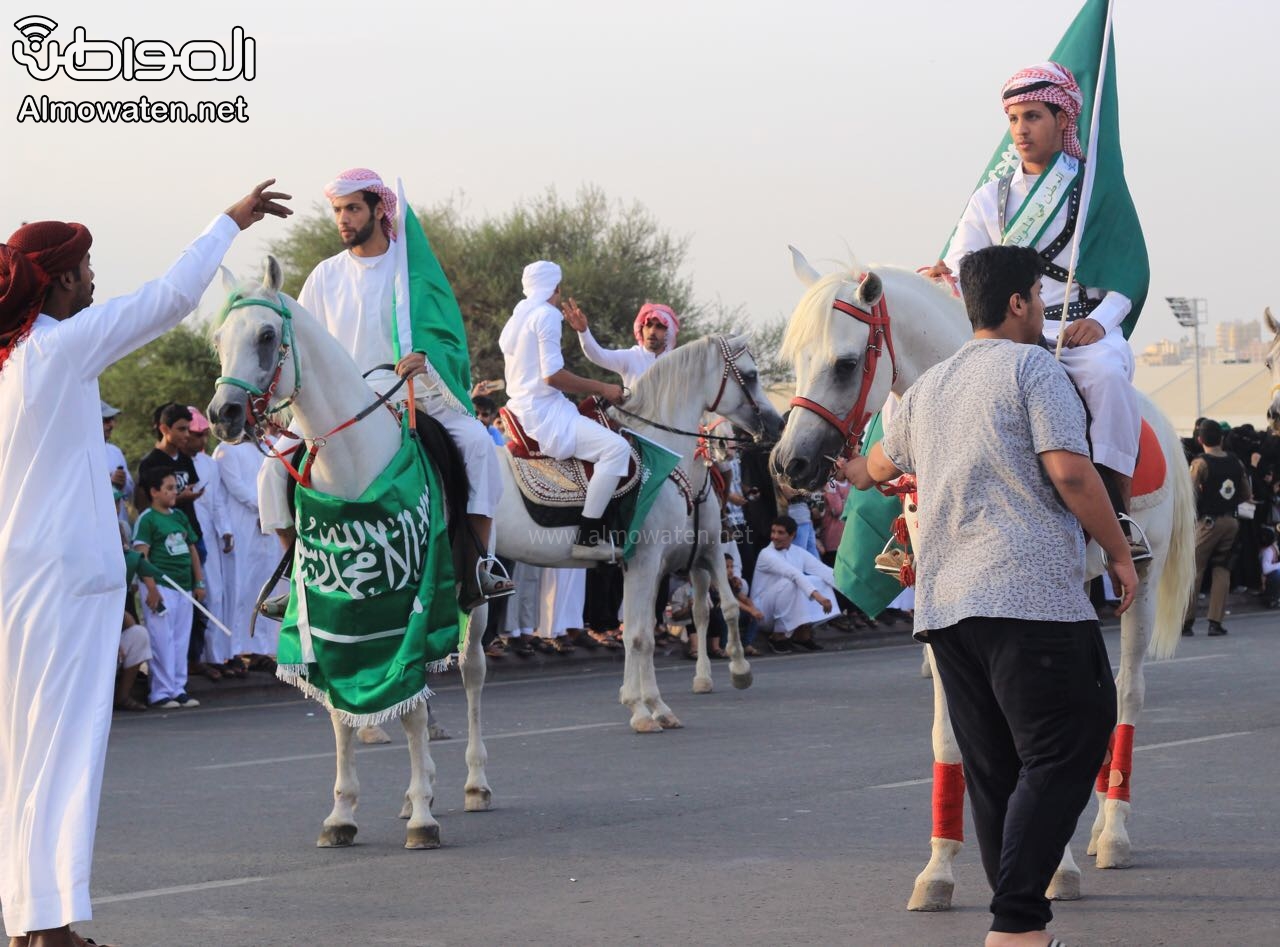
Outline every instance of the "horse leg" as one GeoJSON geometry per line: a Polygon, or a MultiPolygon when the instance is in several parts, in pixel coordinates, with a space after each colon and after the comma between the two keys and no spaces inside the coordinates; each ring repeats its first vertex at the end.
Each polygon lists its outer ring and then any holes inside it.
{"type": "Polygon", "coordinates": [[[317,847],[344,847],[352,845],[358,829],[353,816],[358,803],[359,786],[355,763],[353,740],[355,729],[342,721],[336,712],[330,712],[331,720],[335,734],[336,750],[336,779],[334,789],[334,808],[323,823],[322,831],[317,841],[317,847]]]}
{"type": "Polygon", "coordinates": [[[727,639],[724,646],[729,658],[729,669],[733,686],[737,689],[748,689],[754,681],[749,663],[746,659],[740,633],[740,623],[741,611],[737,600],[729,586],[722,550],[714,556],[714,560],[711,564],[711,572],[720,591],[721,610],[728,630],[727,639]]]}
{"type": "Polygon", "coordinates": [[[1075,861],[1069,843],[1064,850],[1063,858],[1054,874],[1046,891],[1046,897],[1052,900],[1067,901],[1081,899],[1081,873],[1075,861]]]}
{"type": "Polygon", "coordinates": [[[660,732],[663,728],[649,707],[644,688],[643,666],[646,662],[652,668],[654,649],[653,631],[656,576],[659,566],[654,555],[649,555],[644,562],[634,561],[628,567],[624,581],[624,661],[623,682],[619,694],[619,701],[631,711],[630,727],[637,733],[660,732]]]}
{"type": "Polygon", "coordinates": [[[945,696],[931,649],[926,647],[926,653],[931,665],[934,694],[934,719],[932,731],[932,742],[934,755],[932,801],[933,807],[933,824],[930,861],[916,879],[908,907],[908,911],[942,911],[951,909],[955,883],[952,863],[963,845],[964,778],[960,753],[952,729],[945,696]]]}
{"type": "Polygon", "coordinates": [[[922,650],[922,662],[920,672],[920,676],[925,679],[931,678],[933,673],[930,662],[928,647],[926,644],[922,650]]]}
{"type": "Polygon", "coordinates": [[[1101,772],[1096,787],[1099,803],[1099,812],[1091,837],[1091,853],[1096,855],[1096,868],[1125,868],[1131,865],[1131,844],[1127,829],[1130,812],[1130,789],[1134,728],[1145,701],[1145,676],[1143,664],[1155,612],[1154,593],[1151,582],[1143,582],[1133,604],[1122,618],[1120,668],[1116,679],[1118,720],[1107,762],[1103,765],[1108,774],[1104,785],[1101,772]]]}
{"type": "Polygon", "coordinates": [[[460,655],[460,669],[467,700],[468,722],[468,741],[465,756],[468,769],[464,806],[465,811],[485,811],[491,808],[492,795],[485,770],[487,755],[481,732],[481,694],[486,676],[486,661],[482,645],[482,638],[487,622],[488,604],[472,609],[468,620],[465,645],[460,655]]]}
{"type": "Polygon", "coordinates": [[[710,660],[707,650],[708,627],[710,615],[709,600],[709,576],[705,569],[698,567],[690,569],[690,579],[692,587],[692,613],[693,623],[696,630],[697,654],[695,673],[692,687],[693,693],[711,693],[713,689],[710,660]]]}
{"type": "Polygon", "coordinates": [[[406,795],[412,810],[408,820],[405,849],[438,849],[441,844],[439,824],[430,812],[436,772],[429,748],[428,713],[424,701],[400,717],[406,734],[411,766],[411,781],[406,795]]]}

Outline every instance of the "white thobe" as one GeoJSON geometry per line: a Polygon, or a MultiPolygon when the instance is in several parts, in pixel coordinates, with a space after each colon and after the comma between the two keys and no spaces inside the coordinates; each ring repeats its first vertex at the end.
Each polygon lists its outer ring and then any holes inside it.
{"type": "MultiPolygon", "coordinates": [[[[206,598],[202,604],[217,619],[227,625],[225,574],[230,570],[230,554],[223,552],[223,536],[232,532],[226,520],[225,492],[221,482],[220,467],[209,454],[201,452],[192,457],[203,493],[195,502],[195,509],[206,550],[206,556],[203,564],[206,598]]],[[[230,638],[211,621],[206,628],[203,660],[218,665],[225,664],[233,655],[230,638]]]]}
{"type": "Polygon", "coordinates": [[[550,639],[564,636],[569,628],[581,628],[583,624],[586,570],[578,568],[543,568],[541,572],[541,604],[537,631],[540,637],[550,639]]]}
{"type": "Polygon", "coordinates": [[[125,571],[101,425],[98,377],[109,365],[173,327],[196,306],[238,230],[231,218],[219,216],[164,275],[129,295],[89,307],[63,322],[42,314],[0,372],[0,600],[0,894],[6,930],[12,936],[91,919],[89,881],[124,604],[125,571]]]}
{"type": "Polygon", "coordinates": [[[123,498],[115,503],[118,521],[123,525],[122,535],[126,542],[131,541],[132,532],[125,501],[133,496],[134,482],[129,470],[125,456],[121,448],[109,441],[104,443],[108,475],[119,469],[123,469],[125,473],[125,484],[120,490],[123,498]]]}
{"type": "MultiPolygon", "coordinates": [[[[368,382],[380,395],[398,383],[393,371],[371,372],[377,366],[396,364],[392,320],[396,265],[393,251],[369,259],[344,251],[317,264],[299,292],[299,303],[317,317],[350,354],[361,372],[370,372],[368,382]]],[[[416,403],[444,426],[461,453],[469,480],[468,513],[491,517],[495,511],[503,489],[495,446],[484,425],[464,410],[459,410],[428,363],[428,374],[414,378],[416,403]]],[[[273,499],[263,505],[273,523],[279,520],[278,510],[283,478],[272,480],[273,499]]]]}
{"type": "Polygon", "coordinates": [[[258,477],[265,458],[251,441],[236,444],[220,443],[214,452],[225,497],[226,522],[233,537],[233,552],[223,561],[231,565],[223,579],[228,589],[226,611],[227,623],[233,632],[231,646],[234,654],[275,654],[279,625],[261,616],[256,623],[254,638],[249,638],[249,630],[260,591],[278,563],[283,551],[278,540],[273,535],[264,535],[259,524],[258,499],[258,477]]]}
{"type": "MultiPolygon", "coordinates": [[[[1079,390],[1090,413],[1089,437],[1095,462],[1131,476],[1136,463],[1141,421],[1137,395],[1131,384],[1135,365],[1133,354],[1120,326],[1132,307],[1131,301],[1119,292],[1087,288],[1087,297],[1102,300],[1088,318],[1098,322],[1106,332],[1102,339],[1089,345],[1061,349],[1061,362],[1079,390]]],[[[998,182],[987,182],[972,195],[943,261],[959,279],[961,258],[973,250],[1000,244],[1003,236],[999,226],[998,182]]],[[[1006,206],[1006,222],[1012,220],[1038,178],[1024,174],[1020,164],[1011,181],[1006,206]]],[[[1047,248],[1063,231],[1070,213],[1065,200],[1035,246],[1037,250],[1047,248]]],[[[1062,304],[1066,285],[1046,276],[1042,282],[1041,297],[1046,307],[1062,304]]],[[[1056,341],[1064,323],[1046,319],[1042,333],[1050,342],[1056,341]]],[[[1064,269],[1070,265],[1070,240],[1053,261],[1064,269]]],[[[1072,289],[1072,299],[1078,299],[1077,289],[1072,289]]]]}
{"type": "Polygon", "coordinates": [[[767,628],[772,623],[775,631],[784,631],[788,636],[801,625],[836,617],[839,613],[835,606],[834,572],[817,557],[793,543],[785,550],[778,550],[771,544],[765,547],[758,556],[752,583],[755,592],[753,600],[765,617],[762,624],[767,628]],[[833,606],[829,613],[810,597],[816,591],[833,606]]]}
{"type": "Polygon", "coordinates": [[[656,362],[657,355],[638,344],[626,349],[612,350],[604,348],[595,340],[589,328],[578,334],[579,342],[583,352],[590,361],[599,366],[615,372],[622,377],[622,384],[631,389],[642,374],[656,362]]]}

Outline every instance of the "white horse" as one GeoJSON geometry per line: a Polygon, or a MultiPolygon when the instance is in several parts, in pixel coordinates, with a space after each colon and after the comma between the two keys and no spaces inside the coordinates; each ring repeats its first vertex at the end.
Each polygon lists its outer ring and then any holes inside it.
{"type": "MultiPolygon", "coordinates": [[[[876,411],[892,391],[902,395],[925,370],[955,353],[972,335],[963,304],[946,290],[909,270],[880,267],[862,277],[856,270],[821,277],[793,247],[796,275],[809,287],[792,316],[783,345],[783,355],[796,364],[796,403],[804,399],[809,410],[793,409],[771,462],[782,479],[801,489],[813,488],[826,478],[832,460],[844,450],[850,434],[861,435],[863,411],[876,411]],[[872,312],[882,301],[885,326],[872,333],[872,312]],[[866,409],[851,410],[860,400],[866,409]]],[[[1099,868],[1123,868],[1131,864],[1131,847],[1126,825],[1130,811],[1129,790],[1133,730],[1144,703],[1143,659],[1149,648],[1154,658],[1170,657],[1178,641],[1194,565],[1194,502],[1181,444],[1171,426],[1148,399],[1140,397],[1143,416],[1157,435],[1167,470],[1163,485],[1151,494],[1133,498],[1133,514],[1147,535],[1153,554],[1133,604],[1122,619],[1117,728],[1097,785],[1099,809],[1087,848],[1099,868]]],[[[909,910],[944,911],[950,907],[955,884],[952,863],[961,846],[963,779],[942,685],[934,666],[934,829],[931,840],[932,858],[916,880],[909,910]]],[[[1080,873],[1068,848],[1047,894],[1063,901],[1079,897],[1080,873]]],[[[1093,542],[1088,549],[1087,576],[1103,573],[1101,549],[1093,542]]]]}
{"type": "MultiPolygon", "coordinates": [[[[633,557],[625,564],[623,606],[625,654],[620,701],[631,711],[630,726],[639,733],[679,728],[682,724],[660,695],[654,669],[654,611],[658,582],[667,573],[688,569],[693,591],[693,619],[698,631],[698,654],[692,691],[708,693],[713,687],[706,641],[711,580],[721,589],[720,604],[727,625],[731,680],[735,687],[748,688],[753,678],[739,638],[737,601],[728,586],[720,538],[720,504],[710,485],[708,467],[693,455],[703,412],[720,415],[759,439],[776,439],[782,420],[765,395],[745,336],[702,338],[663,355],[637,380],[625,405],[610,412],[619,422],[683,457],[679,468],[689,496],[669,478],[648,513],[633,557]]],[[[498,554],[531,564],[552,567],[584,567],[591,564],[570,557],[575,527],[545,528],[532,521],[507,463],[501,463],[504,490],[496,517],[498,554]]]]}
{"type": "MultiPolygon", "coordinates": [[[[222,276],[228,292],[240,297],[214,336],[223,376],[240,380],[280,401],[290,400],[294,419],[308,440],[335,430],[374,404],[377,398],[346,350],[297,301],[280,292],[282,276],[278,261],[268,256],[262,284],[240,287],[224,267],[222,276]]],[[[379,406],[357,422],[320,441],[310,473],[314,490],[346,499],[357,499],[387,466],[402,444],[401,424],[391,412],[379,406]]],[[[460,650],[460,667],[468,705],[467,779],[465,786],[465,811],[490,809],[492,796],[485,771],[487,755],[481,734],[480,701],[486,667],[481,641],[487,618],[487,606],[472,609],[460,650]]],[[[424,701],[401,715],[410,754],[411,776],[400,818],[408,818],[406,849],[432,849],[440,846],[440,826],[431,813],[436,770],[429,750],[428,709],[424,701]]],[[[334,808],[324,821],[318,847],[339,847],[352,844],[357,828],[354,816],[359,792],[353,741],[355,729],[331,711],[337,746],[337,776],[334,789],[334,808]]],[[[220,439],[235,441],[245,436],[250,391],[222,382],[209,407],[209,416],[220,439]]]]}
{"type": "Polygon", "coordinates": [[[1274,334],[1265,364],[1271,373],[1273,383],[1270,393],[1270,399],[1267,410],[1267,416],[1274,432],[1280,433],[1280,323],[1274,318],[1269,307],[1264,311],[1264,321],[1269,330],[1274,334]]]}

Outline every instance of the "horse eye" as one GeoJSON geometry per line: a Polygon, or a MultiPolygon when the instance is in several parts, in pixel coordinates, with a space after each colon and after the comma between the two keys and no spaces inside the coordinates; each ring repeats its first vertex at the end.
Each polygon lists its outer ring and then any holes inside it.
{"type": "Polygon", "coordinates": [[[844,356],[835,360],[834,369],[837,378],[843,381],[848,379],[857,367],[858,363],[858,359],[853,356],[844,356]]]}
{"type": "Polygon", "coordinates": [[[274,329],[270,327],[264,327],[259,333],[257,342],[260,344],[268,344],[274,342],[276,337],[274,329]]]}
{"type": "Polygon", "coordinates": [[[747,371],[749,372],[744,372],[742,376],[744,381],[748,384],[754,384],[758,378],[758,373],[755,371],[747,371]]]}

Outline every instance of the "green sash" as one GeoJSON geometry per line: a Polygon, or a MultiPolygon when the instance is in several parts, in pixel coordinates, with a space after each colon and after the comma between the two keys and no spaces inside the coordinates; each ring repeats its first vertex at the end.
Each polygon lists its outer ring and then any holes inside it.
{"type": "Polygon", "coordinates": [[[348,725],[362,726],[397,718],[431,695],[426,674],[447,669],[459,645],[460,619],[440,481],[417,440],[405,434],[401,447],[385,470],[357,500],[344,500],[298,486],[295,519],[297,532],[291,597],[279,637],[278,676],[337,713],[348,725]]]}
{"type": "Polygon", "coordinates": [[[1070,195],[1080,169],[1080,162],[1063,152],[1059,152],[1053,164],[1040,175],[1003,233],[1001,244],[1008,246],[1036,247],[1045,230],[1053,220],[1070,195]]]}

